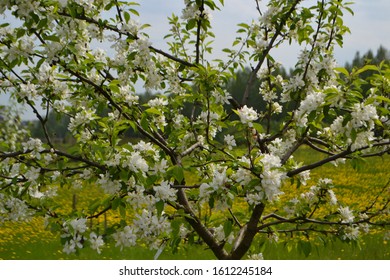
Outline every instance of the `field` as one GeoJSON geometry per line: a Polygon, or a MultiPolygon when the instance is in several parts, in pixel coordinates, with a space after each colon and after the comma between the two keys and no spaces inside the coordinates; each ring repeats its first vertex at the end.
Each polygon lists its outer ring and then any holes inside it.
{"type": "MultiPolygon", "coordinates": [[[[43,219],[34,218],[30,223],[14,223],[8,222],[0,226],[0,259],[121,259],[153,259],[156,252],[140,246],[129,249],[120,249],[111,244],[99,254],[89,248],[85,249],[78,255],[68,255],[62,252],[62,247],[57,236],[44,229],[43,219]]],[[[368,205],[371,196],[372,197],[384,187],[390,178],[390,157],[387,155],[380,158],[372,158],[360,163],[358,168],[353,168],[351,164],[347,164],[336,167],[330,164],[326,164],[311,174],[313,180],[323,177],[333,178],[335,186],[334,190],[338,195],[339,201],[350,204],[368,205]]],[[[362,237],[358,244],[346,243],[336,239],[329,241],[326,245],[312,242],[310,254],[305,255],[289,243],[282,242],[269,244],[261,249],[265,259],[369,259],[373,260],[390,259],[390,250],[389,241],[384,239],[383,233],[375,233],[362,237]]],[[[214,259],[212,252],[201,246],[184,248],[174,255],[168,250],[161,254],[160,259],[214,259]]],[[[309,153],[304,149],[296,156],[306,162],[320,159],[320,155],[309,153]]],[[[63,191],[63,203],[72,204],[71,194],[63,191]]],[[[83,196],[80,192],[78,203],[83,204],[83,196]]]]}

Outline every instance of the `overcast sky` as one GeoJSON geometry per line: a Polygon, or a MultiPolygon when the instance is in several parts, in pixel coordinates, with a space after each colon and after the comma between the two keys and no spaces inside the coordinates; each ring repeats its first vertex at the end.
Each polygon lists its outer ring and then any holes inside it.
{"type": "MultiPolygon", "coordinates": [[[[344,22],[351,29],[351,34],[347,34],[344,39],[344,47],[335,49],[335,55],[338,62],[343,66],[346,61],[351,61],[357,51],[364,53],[370,49],[375,52],[380,45],[390,49],[390,0],[355,0],[355,3],[351,6],[355,13],[354,16],[345,11],[344,22]]],[[[252,18],[257,18],[258,14],[255,8],[255,0],[225,0],[225,5],[221,11],[214,11],[212,23],[213,31],[216,35],[216,38],[214,46],[216,55],[221,55],[220,49],[230,47],[235,35],[238,23],[243,22],[250,23],[252,18]]],[[[169,29],[166,18],[173,12],[180,15],[183,5],[183,1],[177,0],[141,0],[139,10],[141,15],[140,18],[141,23],[147,22],[153,24],[150,30],[152,43],[164,49],[165,45],[162,39],[169,29]]],[[[285,48],[276,51],[275,56],[288,68],[294,66],[298,49],[293,47],[289,49],[285,48]]],[[[305,5],[309,5],[317,1],[312,0],[304,0],[305,5]]]]}
{"type": "MultiPolygon", "coordinates": [[[[351,5],[356,15],[352,16],[346,13],[344,19],[345,24],[351,29],[351,34],[347,34],[344,39],[344,47],[335,49],[335,55],[338,62],[341,65],[352,60],[358,50],[363,54],[370,49],[375,52],[380,45],[390,49],[390,0],[355,0],[355,4],[351,5]]],[[[243,22],[250,23],[252,18],[257,18],[258,15],[254,4],[255,0],[225,0],[225,5],[221,11],[214,11],[212,23],[213,31],[216,36],[214,47],[214,56],[222,56],[222,49],[230,46],[235,37],[235,33],[238,23],[243,22]]],[[[154,46],[167,51],[167,47],[163,39],[169,29],[167,17],[173,13],[180,15],[184,5],[182,0],[139,0],[140,6],[137,8],[140,14],[139,23],[150,23],[153,26],[147,31],[154,46]]],[[[293,67],[296,61],[297,54],[299,49],[294,47],[277,49],[272,55],[287,68],[293,67]]],[[[8,104],[8,98],[4,94],[0,94],[0,105],[8,104]]],[[[311,0],[306,0],[302,3],[314,3],[317,1],[311,0]]],[[[25,118],[32,118],[31,112],[25,114],[25,118]]]]}

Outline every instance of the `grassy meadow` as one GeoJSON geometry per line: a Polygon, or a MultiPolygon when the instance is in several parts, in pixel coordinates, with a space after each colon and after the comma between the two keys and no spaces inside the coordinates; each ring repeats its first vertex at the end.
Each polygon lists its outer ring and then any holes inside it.
{"type": "MultiPolygon", "coordinates": [[[[59,237],[44,229],[44,220],[39,218],[35,218],[27,223],[6,222],[0,226],[0,259],[34,259],[39,260],[52,259],[153,259],[156,252],[140,246],[132,248],[126,248],[122,250],[113,244],[108,244],[100,254],[89,248],[85,248],[77,255],[68,255],[62,252],[62,248],[59,237]]],[[[308,187],[319,178],[332,178],[335,185],[334,190],[340,202],[350,205],[355,204],[365,207],[370,204],[377,194],[386,184],[390,178],[390,155],[377,158],[371,158],[359,163],[358,167],[353,168],[350,163],[337,166],[326,164],[311,173],[312,180],[308,182],[308,187]]],[[[374,232],[369,235],[361,237],[360,243],[346,243],[334,238],[326,242],[310,242],[310,253],[304,254],[291,244],[296,241],[286,242],[283,238],[277,243],[267,243],[267,246],[255,245],[263,254],[265,259],[325,259],[329,260],[346,259],[369,259],[373,260],[390,259],[390,245],[381,232],[374,232]]],[[[159,259],[214,259],[212,252],[203,246],[186,246],[176,254],[172,254],[168,248],[160,255],[159,259]]],[[[295,157],[307,163],[321,159],[322,155],[309,152],[305,149],[301,149],[295,157]]],[[[67,205],[71,209],[73,202],[72,198],[73,194],[65,188],[59,190],[59,199],[58,203],[67,205]]],[[[94,193],[99,196],[99,190],[91,188],[84,193],[80,190],[77,194],[78,199],[77,206],[82,207],[87,204],[87,197],[94,193]]],[[[93,227],[102,227],[106,221],[102,217],[94,221],[93,227]]],[[[286,184],[284,188],[285,193],[295,194],[290,190],[296,190],[295,186],[286,184]]],[[[114,220],[119,217],[109,216],[108,220],[114,220]]]]}

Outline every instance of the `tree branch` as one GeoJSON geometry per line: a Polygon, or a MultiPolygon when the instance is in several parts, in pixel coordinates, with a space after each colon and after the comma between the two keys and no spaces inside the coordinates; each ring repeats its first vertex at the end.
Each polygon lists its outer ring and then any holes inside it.
{"type": "Polygon", "coordinates": [[[256,76],[261,67],[270,51],[273,47],[273,45],[281,33],[283,27],[292,13],[293,13],[296,7],[302,0],[296,0],[293,4],[289,10],[281,20],[276,30],[274,35],[268,45],[263,51],[260,59],[256,66],[251,73],[251,74],[247,83],[241,104],[246,105],[249,98],[249,94],[254,82],[256,78],[256,76]]]}
{"type": "Polygon", "coordinates": [[[254,238],[258,231],[257,225],[265,208],[265,204],[261,203],[254,207],[252,214],[249,221],[246,225],[242,227],[238,236],[236,240],[233,248],[229,256],[229,259],[241,259],[249,249],[251,245],[254,238]]]}

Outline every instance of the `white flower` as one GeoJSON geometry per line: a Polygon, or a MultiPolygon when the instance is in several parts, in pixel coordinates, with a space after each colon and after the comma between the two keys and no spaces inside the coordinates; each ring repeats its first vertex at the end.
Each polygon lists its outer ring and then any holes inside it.
{"type": "Polygon", "coordinates": [[[76,247],[81,248],[79,249],[83,248],[83,246],[81,242],[82,238],[80,235],[74,235],[72,239],[71,240],[66,242],[64,246],[63,252],[67,253],[68,254],[75,253],[76,251],[76,247]]]}
{"type": "Polygon", "coordinates": [[[87,219],[83,218],[78,218],[69,222],[70,225],[73,229],[75,233],[84,233],[86,231],[87,227],[86,223],[87,219]]]}
{"type": "Polygon", "coordinates": [[[329,201],[330,205],[336,205],[338,201],[336,196],[334,192],[332,191],[334,190],[328,190],[329,198],[330,196],[329,201]]]}
{"type": "Polygon", "coordinates": [[[225,238],[225,234],[224,229],[222,225],[219,226],[215,228],[214,227],[214,232],[213,234],[215,238],[219,241],[223,241],[225,238]]]}
{"type": "Polygon", "coordinates": [[[168,101],[166,99],[160,98],[153,98],[155,99],[151,99],[148,103],[149,106],[152,107],[163,107],[168,105],[168,101]]]}
{"type": "Polygon", "coordinates": [[[248,204],[253,205],[257,205],[262,202],[264,197],[263,195],[264,194],[259,192],[257,193],[248,193],[245,198],[248,204]]]}
{"type": "Polygon", "coordinates": [[[36,84],[31,84],[28,80],[27,84],[21,84],[20,87],[20,91],[18,92],[18,96],[22,98],[34,99],[37,94],[36,84]]]}
{"type": "Polygon", "coordinates": [[[257,51],[261,52],[262,51],[267,47],[269,43],[265,40],[259,36],[258,36],[256,44],[256,47],[257,51]]]}
{"type": "Polygon", "coordinates": [[[168,167],[168,161],[165,159],[160,159],[162,160],[158,160],[155,164],[153,168],[153,170],[152,168],[154,174],[161,173],[165,173],[168,167]]]}
{"type": "Polygon", "coordinates": [[[369,146],[371,141],[375,139],[373,131],[364,131],[359,133],[358,133],[355,140],[351,146],[351,150],[354,151],[358,149],[362,148],[366,146],[369,146]]]}
{"type": "Polygon", "coordinates": [[[93,55],[96,62],[106,63],[107,61],[106,54],[105,50],[101,49],[102,48],[97,48],[97,49],[93,51],[93,55]]]}
{"type": "Polygon", "coordinates": [[[123,228],[123,231],[118,231],[112,235],[114,239],[116,242],[116,247],[120,246],[122,251],[123,247],[128,247],[133,246],[136,244],[137,236],[129,226],[127,226],[123,228]]]}
{"type": "Polygon", "coordinates": [[[201,15],[200,14],[199,8],[194,4],[190,4],[192,5],[187,5],[185,9],[182,10],[182,13],[181,17],[183,20],[187,20],[197,18],[201,15]]]}
{"type": "Polygon", "coordinates": [[[175,200],[176,194],[177,191],[171,187],[168,181],[164,181],[158,186],[153,187],[154,191],[156,192],[155,196],[161,200],[166,201],[171,201],[175,200]]]}
{"type": "Polygon", "coordinates": [[[149,168],[149,167],[146,161],[141,155],[139,151],[135,151],[131,153],[131,155],[127,157],[126,161],[122,164],[124,168],[129,167],[130,170],[134,172],[139,172],[139,171],[143,172],[147,172],[149,168]]]}
{"type": "Polygon", "coordinates": [[[373,125],[373,120],[378,119],[377,111],[376,110],[375,106],[371,105],[369,105],[365,106],[365,105],[361,103],[358,103],[354,105],[354,110],[351,114],[352,118],[351,123],[352,123],[352,127],[356,128],[363,127],[372,127],[373,125]]]}
{"type": "Polygon", "coordinates": [[[101,253],[100,248],[101,247],[105,244],[104,243],[102,236],[97,236],[97,234],[93,232],[91,233],[90,234],[90,240],[89,238],[90,244],[92,249],[96,250],[99,254],[101,253]]]}
{"type": "Polygon", "coordinates": [[[31,138],[26,142],[22,144],[23,147],[25,152],[29,151],[30,150],[38,152],[42,152],[44,149],[43,144],[41,140],[37,138],[31,138]]]}
{"type": "Polygon", "coordinates": [[[267,199],[270,201],[273,201],[280,195],[284,193],[280,191],[281,182],[282,182],[283,173],[277,170],[264,170],[262,174],[261,175],[262,180],[261,181],[262,186],[267,199]]]}
{"type": "Polygon", "coordinates": [[[26,220],[30,217],[32,213],[28,207],[25,202],[17,198],[11,197],[9,198],[5,196],[6,195],[0,193],[0,213],[3,215],[0,215],[0,222],[5,220],[16,221],[22,221],[26,220]],[[8,214],[6,218],[4,218],[4,213],[8,214]]]}
{"type": "Polygon", "coordinates": [[[39,177],[40,173],[40,168],[36,168],[32,167],[23,175],[27,178],[27,180],[31,182],[35,182],[39,177]]]}
{"type": "Polygon", "coordinates": [[[65,241],[67,242],[64,244],[63,252],[67,254],[75,253],[76,251],[74,244],[73,242],[72,245],[69,241],[65,241]]]}
{"type": "Polygon", "coordinates": [[[344,233],[343,239],[356,240],[359,236],[359,227],[353,226],[349,226],[345,228],[344,233]]]}
{"type": "Polygon", "coordinates": [[[62,8],[63,6],[63,8],[67,6],[68,4],[68,0],[58,0],[59,3],[62,8]]]}
{"type": "Polygon", "coordinates": [[[128,85],[124,86],[120,86],[119,91],[119,96],[127,105],[132,106],[138,104],[139,98],[139,96],[134,93],[132,88],[128,85]]]}
{"type": "Polygon", "coordinates": [[[136,215],[136,219],[134,221],[134,226],[137,230],[141,236],[143,238],[151,243],[156,241],[156,237],[157,237],[162,233],[169,233],[171,228],[170,227],[170,223],[165,215],[162,215],[159,217],[146,209],[143,209],[142,213],[136,215]]]}
{"type": "Polygon", "coordinates": [[[231,97],[229,93],[225,92],[222,95],[219,91],[215,90],[212,92],[212,96],[215,98],[215,102],[218,104],[229,104],[229,98],[231,97]]]}
{"type": "Polygon", "coordinates": [[[263,254],[261,253],[257,253],[259,254],[253,254],[249,256],[248,255],[248,259],[253,260],[264,260],[263,254]]]}
{"type": "Polygon", "coordinates": [[[280,157],[277,156],[272,154],[262,154],[263,158],[261,160],[262,164],[263,162],[264,169],[268,169],[281,167],[281,161],[280,157]]]}
{"type": "Polygon", "coordinates": [[[273,102],[272,105],[272,112],[276,114],[278,114],[282,113],[283,109],[283,107],[277,102],[273,102]]]}
{"type": "Polygon", "coordinates": [[[306,170],[308,171],[301,172],[299,175],[299,179],[302,185],[306,185],[307,184],[307,180],[310,180],[310,170],[306,170]]]}
{"type": "Polygon", "coordinates": [[[352,212],[349,208],[348,206],[344,207],[339,207],[338,210],[342,218],[342,222],[345,223],[349,223],[353,222],[354,218],[354,216],[352,212]]]}
{"type": "Polygon", "coordinates": [[[202,183],[199,188],[199,195],[200,199],[204,199],[208,198],[209,195],[214,192],[214,189],[207,183],[202,183]]]}
{"type": "Polygon", "coordinates": [[[106,193],[111,195],[117,193],[120,189],[122,186],[120,181],[111,179],[109,174],[108,173],[104,174],[106,175],[100,174],[100,178],[96,181],[97,185],[99,185],[106,193]]]}
{"type": "Polygon", "coordinates": [[[52,180],[54,181],[58,179],[61,175],[62,174],[58,171],[54,171],[51,177],[52,180]]]}
{"type": "Polygon", "coordinates": [[[233,149],[231,148],[236,146],[236,142],[233,135],[228,134],[224,136],[224,141],[228,147],[229,150],[231,150],[233,149]]]}
{"type": "Polygon", "coordinates": [[[239,168],[235,174],[231,177],[243,186],[247,185],[251,180],[252,179],[251,174],[249,170],[243,168],[239,168]]]}
{"type": "Polygon", "coordinates": [[[120,164],[121,159],[122,155],[118,152],[114,154],[111,158],[107,159],[106,164],[111,167],[115,166],[119,166],[120,164]]]}
{"type": "Polygon", "coordinates": [[[85,126],[85,125],[90,123],[90,121],[94,119],[94,113],[91,109],[87,110],[86,108],[82,107],[81,106],[81,111],[77,113],[76,114],[75,116],[70,119],[70,124],[69,122],[68,128],[71,132],[75,132],[78,127],[81,126],[85,126]]]}
{"type": "Polygon", "coordinates": [[[155,152],[155,150],[152,144],[146,142],[142,140],[137,143],[137,144],[133,146],[133,149],[141,152],[146,152],[150,151],[155,152]]]}
{"type": "Polygon", "coordinates": [[[40,190],[36,187],[32,188],[30,188],[29,191],[29,193],[31,197],[39,199],[45,196],[45,194],[39,191],[40,190]]]}
{"type": "Polygon", "coordinates": [[[249,127],[252,127],[252,121],[254,121],[258,119],[258,115],[256,111],[251,107],[249,109],[245,104],[242,108],[238,109],[238,114],[242,123],[244,124],[248,124],[249,127]]]}

